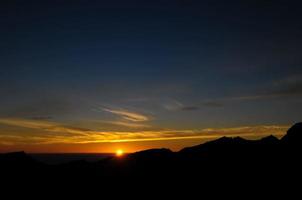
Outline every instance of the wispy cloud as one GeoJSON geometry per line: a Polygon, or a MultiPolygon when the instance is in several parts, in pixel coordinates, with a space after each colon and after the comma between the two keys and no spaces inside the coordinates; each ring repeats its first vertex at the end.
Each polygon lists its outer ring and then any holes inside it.
{"type": "Polygon", "coordinates": [[[221,107],[228,104],[228,103],[237,102],[253,101],[266,100],[270,100],[278,98],[295,97],[301,98],[302,96],[302,74],[296,74],[298,75],[293,75],[285,77],[281,79],[270,82],[266,85],[262,85],[254,91],[246,91],[246,93],[243,93],[239,95],[234,95],[227,97],[209,99],[198,105],[209,107],[221,107]]]}
{"type": "Polygon", "coordinates": [[[202,107],[209,107],[216,108],[221,107],[224,105],[218,101],[214,100],[209,100],[197,103],[198,104],[185,104],[180,102],[180,101],[175,100],[171,100],[162,105],[166,110],[173,111],[196,111],[202,109],[202,107]]]}
{"type": "Polygon", "coordinates": [[[191,111],[198,110],[201,108],[198,106],[190,105],[188,106],[183,106],[181,109],[181,110],[186,111],[191,111]]]}
{"type": "Polygon", "coordinates": [[[267,99],[277,98],[288,97],[293,97],[302,96],[302,75],[300,74],[298,75],[293,75],[271,82],[268,87],[260,88],[255,92],[253,94],[236,96],[222,99],[220,100],[227,101],[249,101],[267,99]]]}
{"type": "Polygon", "coordinates": [[[225,106],[221,103],[217,101],[206,101],[202,103],[203,106],[216,108],[225,106]]]}
{"type": "Polygon", "coordinates": [[[132,128],[147,128],[151,127],[150,125],[141,123],[136,123],[125,121],[102,121],[105,123],[112,124],[114,125],[127,127],[132,128]]]}
{"type": "Polygon", "coordinates": [[[167,101],[162,105],[166,110],[173,111],[181,110],[184,105],[180,102],[176,100],[170,100],[168,101],[167,101]]]}
{"type": "Polygon", "coordinates": [[[123,118],[123,119],[135,122],[142,122],[149,121],[149,118],[147,116],[137,113],[125,110],[111,109],[107,108],[103,108],[103,111],[109,112],[113,114],[115,114],[123,118]]]}
{"type": "Polygon", "coordinates": [[[43,120],[30,120],[26,119],[10,118],[3,118],[1,119],[0,120],[0,124],[2,124],[19,127],[25,128],[36,129],[42,130],[50,132],[60,132],[69,133],[75,135],[86,135],[89,130],[87,129],[77,127],[73,127],[65,125],[59,124],[60,123],[51,122],[43,120]]]}
{"type": "MultiPolygon", "coordinates": [[[[117,126],[122,126],[124,127],[136,129],[147,128],[152,127],[146,123],[152,119],[149,116],[135,112],[124,109],[117,109],[105,107],[104,106],[101,110],[115,115],[118,118],[115,120],[103,120],[99,122],[104,123],[111,124],[117,126]]],[[[96,109],[97,112],[101,111],[98,109],[96,109]]]]}
{"type": "Polygon", "coordinates": [[[269,134],[277,135],[283,135],[290,126],[269,125],[271,126],[252,126],[229,128],[211,128],[199,130],[161,130],[139,131],[99,131],[74,127],[58,123],[41,121],[37,121],[22,119],[0,119],[0,123],[2,124],[19,127],[18,131],[14,134],[0,133],[1,140],[0,144],[4,145],[20,143],[27,144],[48,144],[65,143],[70,144],[93,143],[124,142],[144,141],[167,140],[194,139],[205,139],[218,138],[224,136],[262,137],[269,134]],[[22,128],[36,129],[39,133],[30,136],[26,135],[22,135],[22,128]],[[49,132],[54,134],[44,134],[49,132]]]}
{"type": "Polygon", "coordinates": [[[302,85],[302,74],[297,74],[299,75],[292,75],[284,78],[280,80],[275,81],[273,84],[274,87],[273,88],[271,92],[273,94],[281,96],[285,96],[302,95],[302,89],[301,91],[302,85]]]}
{"type": "Polygon", "coordinates": [[[190,111],[199,110],[200,108],[199,106],[195,105],[186,105],[180,102],[180,101],[175,100],[171,100],[166,102],[163,104],[163,106],[166,110],[173,111],[190,111]]]}

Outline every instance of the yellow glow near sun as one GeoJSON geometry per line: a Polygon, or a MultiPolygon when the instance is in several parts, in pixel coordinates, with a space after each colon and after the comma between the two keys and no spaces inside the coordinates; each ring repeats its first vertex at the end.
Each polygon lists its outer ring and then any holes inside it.
{"type": "Polygon", "coordinates": [[[124,153],[125,152],[121,149],[117,149],[119,150],[116,150],[116,156],[119,157],[123,155],[124,153]]]}

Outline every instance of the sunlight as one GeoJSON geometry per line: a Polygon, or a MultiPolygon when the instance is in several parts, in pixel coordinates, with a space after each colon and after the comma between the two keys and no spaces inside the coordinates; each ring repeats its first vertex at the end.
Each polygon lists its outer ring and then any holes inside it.
{"type": "Polygon", "coordinates": [[[117,149],[119,150],[116,150],[116,155],[117,157],[121,157],[124,153],[125,152],[121,149],[117,149]]]}

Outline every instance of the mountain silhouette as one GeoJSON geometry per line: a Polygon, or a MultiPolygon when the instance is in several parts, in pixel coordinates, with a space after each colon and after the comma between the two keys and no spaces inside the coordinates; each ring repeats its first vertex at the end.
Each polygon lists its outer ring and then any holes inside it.
{"type": "Polygon", "coordinates": [[[36,180],[36,182],[51,182],[53,181],[67,184],[80,182],[87,183],[98,180],[102,180],[102,183],[107,183],[114,179],[117,182],[125,180],[137,180],[136,183],[144,183],[151,180],[158,182],[160,180],[165,180],[167,184],[173,184],[175,180],[190,184],[192,179],[202,180],[199,184],[207,185],[212,184],[216,184],[216,182],[228,184],[227,180],[235,180],[239,183],[248,181],[258,181],[258,184],[273,184],[276,178],[289,181],[289,177],[294,178],[301,177],[301,152],[298,151],[302,143],[302,123],[298,123],[289,129],[286,135],[279,140],[279,139],[272,135],[258,140],[249,140],[238,137],[224,137],[192,147],[188,147],[183,149],[178,152],[173,152],[168,149],[151,149],[133,153],[120,157],[110,157],[96,162],[76,161],[64,164],[53,165],[49,165],[38,162],[23,152],[0,154],[0,170],[2,179],[6,178],[9,180],[36,180]]]}
{"type": "Polygon", "coordinates": [[[28,155],[23,151],[19,152],[15,152],[4,154],[0,154],[0,159],[1,167],[13,168],[15,167],[25,168],[29,168],[31,167],[40,165],[41,163],[38,162],[28,155]]]}
{"type": "Polygon", "coordinates": [[[302,136],[302,122],[298,123],[297,123],[288,130],[286,136],[285,134],[281,140],[284,143],[295,146],[301,146],[302,136]]]}

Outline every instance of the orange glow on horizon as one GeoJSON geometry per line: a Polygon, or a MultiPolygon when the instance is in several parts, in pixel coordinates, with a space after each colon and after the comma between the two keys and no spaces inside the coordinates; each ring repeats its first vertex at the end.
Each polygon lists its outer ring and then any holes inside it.
{"type": "Polygon", "coordinates": [[[116,156],[119,157],[123,156],[124,152],[122,149],[118,149],[117,151],[116,149],[116,156]]]}

